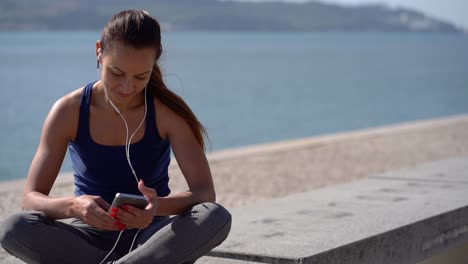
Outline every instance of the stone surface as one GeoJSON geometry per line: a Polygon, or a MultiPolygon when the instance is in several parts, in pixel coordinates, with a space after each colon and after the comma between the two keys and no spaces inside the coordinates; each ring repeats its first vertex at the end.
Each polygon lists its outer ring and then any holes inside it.
{"type": "MultiPolygon", "coordinates": [[[[281,198],[261,202],[254,205],[242,207],[231,210],[233,217],[232,231],[227,240],[220,246],[211,252],[209,256],[201,258],[196,262],[201,264],[286,263],[414,263],[452,248],[468,243],[468,156],[424,164],[405,171],[398,171],[372,176],[366,179],[281,198]]],[[[2,263],[12,264],[23,263],[11,257],[2,259],[2,263]]]]}
{"type": "Polygon", "coordinates": [[[411,170],[411,169],[389,172],[369,177],[369,178],[386,179],[409,180],[428,182],[443,182],[448,184],[455,183],[468,184],[468,162],[466,156],[462,157],[457,157],[439,162],[432,163],[428,163],[417,166],[417,169],[411,170]],[[436,165],[441,163],[441,166],[436,165]]]}
{"type": "Polygon", "coordinates": [[[468,156],[429,163],[406,171],[399,171],[354,182],[290,196],[232,210],[233,218],[233,225],[231,233],[227,240],[210,254],[216,256],[270,263],[414,263],[444,250],[468,242],[468,156]]]}
{"type": "Polygon", "coordinates": [[[260,263],[262,262],[246,261],[238,260],[226,258],[222,258],[206,256],[201,258],[196,261],[196,264],[245,264],[249,263],[250,264],[255,264],[260,263]]]}

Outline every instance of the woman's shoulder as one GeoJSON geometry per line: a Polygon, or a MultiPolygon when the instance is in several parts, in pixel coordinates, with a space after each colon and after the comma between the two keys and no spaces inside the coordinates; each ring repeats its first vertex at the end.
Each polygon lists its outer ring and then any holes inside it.
{"type": "Polygon", "coordinates": [[[81,87],[63,96],[57,100],[54,104],[52,108],[52,111],[57,111],[62,115],[67,115],[72,114],[75,112],[79,111],[81,100],[81,96],[83,88],[84,87],[81,87]]]}
{"type": "Polygon", "coordinates": [[[156,116],[156,121],[158,130],[161,138],[166,139],[172,132],[185,123],[185,120],[179,115],[175,112],[169,107],[159,100],[160,99],[155,98],[154,100],[156,116]]]}
{"type": "Polygon", "coordinates": [[[55,131],[62,131],[66,134],[67,138],[74,138],[76,132],[79,116],[79,112],[81,99],[81,95],[83,88],[81,87],[63,96],[56,101],[52,107],[46,120],[47,123],[50,123],[56,128],[55,131]]]}
{"type": "Polygon", "coordinates": [[[178,114],[168,106],[161,102],[159,99],[155,98],[154,101],[155,105],[156,119],[157,127],[161,138],[166,139],[169,135],[173,135],[177,133],[183,133],[191,130],[187,122],[183,117],[178,114]]]}

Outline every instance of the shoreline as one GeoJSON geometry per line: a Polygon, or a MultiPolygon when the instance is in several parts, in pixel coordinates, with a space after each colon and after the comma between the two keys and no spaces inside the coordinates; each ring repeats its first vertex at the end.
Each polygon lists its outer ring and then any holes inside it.
{"type": "MultiPolygon", "coordinates": [[[[325,135],[248,146],[218,151],[207,154],[217,191],[218,202],[229,208],[246,205],[260,200],[284,196],[294,193],[308,191],[334,184],[347,182],[390,170],[396,170],[414,166],[420,163],[468,154],[468,114],[432,119],[428,119],[385,126],[325,135]]],[[[21,194],[25,179],[0,182],[0,195],[4,198],[0,205],[0,218],[19,209],[21,194]]],[[[59,174],[51,192],[53,196],[73,195],[73,179],[71,171],[59,174]]],[[[170,186],[173,192],[183,191],[187,188],[182,175],[175,159],[172,159],[169,169],[170,179],[170,186]]]]}

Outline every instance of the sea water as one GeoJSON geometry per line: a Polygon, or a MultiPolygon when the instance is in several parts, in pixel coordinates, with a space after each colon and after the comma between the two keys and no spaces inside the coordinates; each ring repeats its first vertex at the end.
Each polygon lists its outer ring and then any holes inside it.
{"type": "MultiPolygon", "coordinates": [[[[468,113],[468,36],[444,34],[354,33],[295,33],[165,32],[163,36],[164,52],[160,62],[168,87],[184,98],[208,130],[212,151],[240,146],[326,134],[423,119],[468,113]]],[[[97,32],[0,32],[0,141],[0,180],[24,178],[39,142],[43,122],[52,105],[62,96],[97,79],[95,51],[95,42],[101,34],[97,32]]],[[[65,157],[62,171],[71,171],[69,157],[65,157]]]]}

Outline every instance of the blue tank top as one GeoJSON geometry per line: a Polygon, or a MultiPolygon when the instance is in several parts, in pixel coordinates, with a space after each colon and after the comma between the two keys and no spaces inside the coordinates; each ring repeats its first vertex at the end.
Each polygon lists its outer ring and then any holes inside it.
{"type": "MultiPolygon", "coordinates": [[[[69,142],[68,147],[73,166],[75,183],[75,196],[85,195],[83,194],[100,196],[110,204],[117,192],[141,195],[138,189],[136,181],[127,161],[125,153],[125,146],[107,146],[98,144],[91,138],[89,126],[89,118],[93,83],[88,84],[83,90],[80,105],[78,129],[75,140],[69,142]]],[[[168,139],[162,140],[156,126],[153,96],[147,96],[147,114],[145,120],[145,132],[143,137],[140,141],[130,144],[130,157],[137,176],[144,181],[145,185],[155,189],[160,197],[167,196],[170,192],[169,185],[168,168],[170,161],[170,144],[168,139]]]]}

